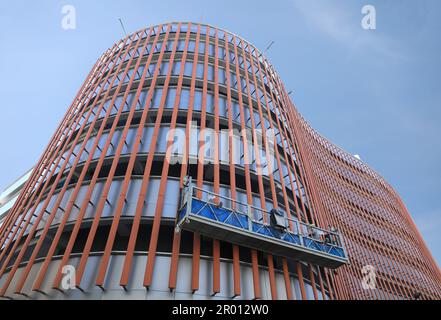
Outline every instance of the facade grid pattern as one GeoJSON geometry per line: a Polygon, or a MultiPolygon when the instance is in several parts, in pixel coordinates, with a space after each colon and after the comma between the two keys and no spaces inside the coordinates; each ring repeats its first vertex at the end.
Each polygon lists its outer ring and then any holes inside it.
{"type": "Polygon", "coordinates": [[[64,266],[74,264],[77,298],[104,297],[110,292],[119,297],[147,288],[167,298],[188,297],[198,294],[206,298],[283,299],[413,299],[417,292],[425,299],[441,299],[441,273],[399,196],[385,180],[361,161],[334,145],[311,128],[295,108],[274,68],[254,46],[236,35],[209,25],[177,22],[153,26],[128,35],[103,54],[93,67],[0,229],[0,296],[10,298],[69,298],[62,286],[64,266]],[[344,237],[350,263],[335,270],[262,252],[188,232],[173,232],[180,194],[187,175],[192,176],[196,186],[265,209],[276,208],[290,218],[323,228],[336,227],[344,237]],[[363,269],[367,264],[376,268],[376,288],[368,291],[362,287],[363,269]],[[185,132],[185,143],[175,148],[173,132],[185,132]],[[232,134],[222,135],[222,130],[239,132],[237,140],[232,134]],[[274,136],[266,136],[265,131],[275,132],[274,136]],[[178,154],[179,162],[169,161],[178,154]]]}

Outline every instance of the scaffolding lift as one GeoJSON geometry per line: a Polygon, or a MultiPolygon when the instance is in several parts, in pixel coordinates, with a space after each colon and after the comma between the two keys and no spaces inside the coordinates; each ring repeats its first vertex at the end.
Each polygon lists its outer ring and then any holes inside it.
{"type": "Polygon", "coordinates": [[[269,211],[196,187],[192,182],[191,177],[187,177],[185,186],[181,195],[181,201],[178,213],[176,231],[180,233],[181,229],[200,233],[202,235],[273,254],[334,269],[349,262],[341,234],[337,231],[325,230],[287,217],[278,210],[274,209],[269,211]]]}

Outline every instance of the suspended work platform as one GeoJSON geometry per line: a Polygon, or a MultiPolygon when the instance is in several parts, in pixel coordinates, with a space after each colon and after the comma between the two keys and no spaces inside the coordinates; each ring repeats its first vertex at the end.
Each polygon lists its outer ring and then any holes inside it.
{"type": "Polygon", "coordinates": [[[340,233],[326,230],[284,216],[284,214],[275,209],[268,211],[254,206],[239,202],[227,197],[194,186],[189,178],[183,191],[180,208],[178,213],[177,232],[181,229],[200,233],[202,235],[277,255],[334,269],[348,262],[347,254],[340,233]]]}

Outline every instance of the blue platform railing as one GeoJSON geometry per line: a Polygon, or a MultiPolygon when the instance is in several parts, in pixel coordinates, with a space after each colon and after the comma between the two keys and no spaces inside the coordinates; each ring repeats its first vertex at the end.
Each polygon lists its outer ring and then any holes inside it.
{"type": "Polygon", "coordinates": [[[278,246],[283,246],[282,254],[297,256],[320,264],[321,260],[329,267],[337,267],[348,262],[347,254],[341,235],[338,231],[325,230],[284,216],[283,219],[285,227],[275,226],[271,222],[271,215],[268,211],[194,186],[189,177],[186,185],[182,192],[176,227],[179,232],[181,228],[200,232],[214,238],[224,238],[240,244],[253,246],[259,244],[259,249],[265,250],[265,248],[272,252],[277,252],[278,246]]]}

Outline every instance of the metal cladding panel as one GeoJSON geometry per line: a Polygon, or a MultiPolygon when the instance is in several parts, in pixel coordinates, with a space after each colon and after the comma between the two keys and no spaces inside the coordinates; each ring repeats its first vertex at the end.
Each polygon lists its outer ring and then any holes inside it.
{"type": "Polygon", "coordinates": [[[232,33],[205,24],[173,22],[142,29],[126,37],[104,52],[92,68],[0,228],[0,296],[22,299],[103,298],[167,298],[312,299],[413,299],[418,291],[423,299],[441,299],[441,273],[399,196],[387,182],[363,162],[337,147],[312,129],[296,109],[276,72],[265,56],[250,43],[232,33]],[[333,270],[308,262],[261,251],[257,245],[243,246],[205,237],[198,233],[180,234],[173,232],[173,220],[177,212],[179,194],[187,175],[192,176],[196,185],[257,207],[283,211],[285,215],[324,229],[330,226],[338,229],[343,237],[350,263],[333,270]],[[75,267],[75,289],[62,295],[63,268],[68,265],[75,267]],[[365,267],[372,267],[376,274],[375,290],[365,290],[362,283],[365,267]],[[171,256],[165,263],[161,257],[164,253],[171,256]],[[176,145],[173,139],[182,136],[176,145]]]}

